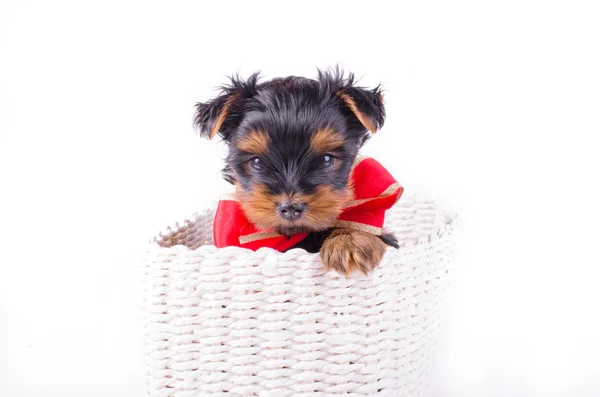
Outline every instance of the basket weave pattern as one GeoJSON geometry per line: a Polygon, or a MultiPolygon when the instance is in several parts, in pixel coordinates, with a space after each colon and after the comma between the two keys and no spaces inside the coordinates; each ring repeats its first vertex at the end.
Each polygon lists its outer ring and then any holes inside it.
{"type": "Polygon", "coordinates": [[[451,235],[455,216],[436,202],[413,195],[405,195],[386,216],[386,228],[396,234],[401,245],[400,249],[389,248],[380,267],[371,276],[353,275],[349,280],[333,272],[325,273],[318,255],[295,249],[282,254],[266,248],[255,252],[235,247],[219,249],[211,245],[213,210],[207,211],[166,230],[153,240],[144,262],[148,394],[152,396],[274,396],[426,396],[429,392],[429,377],[439,332],[439,304],[446,286],[448,266],[451,258],[451,235]]]}

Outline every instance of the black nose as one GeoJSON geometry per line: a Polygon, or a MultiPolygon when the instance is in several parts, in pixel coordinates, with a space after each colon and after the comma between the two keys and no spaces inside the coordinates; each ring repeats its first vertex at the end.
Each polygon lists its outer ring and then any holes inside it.
{"type": "Polygon", "coordinates": [[[302,216],[306,209],[306,203],[297,203],[283,202],[278,205],[277,210],[281,217],[287,220],[293,221],[298,219],[302,216]]]}

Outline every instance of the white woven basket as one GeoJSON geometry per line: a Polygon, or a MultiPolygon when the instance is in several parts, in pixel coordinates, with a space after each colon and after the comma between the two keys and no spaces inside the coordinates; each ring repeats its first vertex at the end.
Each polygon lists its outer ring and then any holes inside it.
{"type": "Polygon", "coordinates": [[[311,396],[427,396],[430,390],[429,378],[439,333],[439,304],[445,289],[451,253],[451,237],[454,215],[434,201],[406,194],[386,216],[386,227],[395,233],[401,245],[400,249],[389,248],[381,265],[370,277],[355,274],[348,280],[333,272],[325,273],[318,255],[296,249],[282,254],[266,248],[256,252],[234,247],[219,249],[211,245],[213,211],[208,211],[167,230],[154,239],[144,264],[148,393],[152,396],[311,396]]]}

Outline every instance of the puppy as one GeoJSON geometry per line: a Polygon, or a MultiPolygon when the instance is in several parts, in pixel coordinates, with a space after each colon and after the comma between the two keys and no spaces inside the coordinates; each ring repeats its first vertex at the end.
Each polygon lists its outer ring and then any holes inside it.
{"type": "Polygon", "coordinates": [[[368,89],[356,86],[353,74],[346,76],[338,70],[318,71],[317,80],[293,76],[259,82],[257,73],[244,80],[235,75],[217,97],[205,103],[197,103],[194,122],[204,137],[212,139],[219,134],[229,147],[223,178],[236,186],[236,198],[249,221],[259,228],[274,230],[285,236],[309,232],[308,236],[294,247],[320,254],[324,266],[347,276],[356,270],[366,275],[379,265],[388,245],[398,247],[395,237],[390,234],[375,235],[364,231],[335,227],[336,219],[354,195],[348,179],[360,147],[384,124],[385,114],[381,88],[368,89]]]}

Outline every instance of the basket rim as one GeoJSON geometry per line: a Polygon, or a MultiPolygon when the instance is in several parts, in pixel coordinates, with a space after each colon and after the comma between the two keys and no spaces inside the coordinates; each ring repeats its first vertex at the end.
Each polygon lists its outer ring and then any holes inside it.
{"type": "MultiPolygon", "coordinates": [[[[317,253],[310,253],[301,248],[296,248],[281,252],[269,247],[263,247],[256,251],[247,248],[234,246],[218,248],[213,244],[202,245],[193,249],[183,244],[179,244],[168,247],[160,246],[159,241],[165,237],[180,229],[188,227],[196,222],[198,218],[211,214],[216,210],[217,204],[214,204],[193,212],[182,220],[175,222],[156,233],[150,238],[148,251],[160,251],[199,252],[203,251],[218,252],[225,250],[235,250],[242,254],[246,254],[259,252],[264,253],[274,253],[278,255],[283,255],[289,252],[295,252],[302,251],[307,255],[320,255],[317,253]]],[[[425,202],[435,204],[440,214],[441,221],[436,222],[436,226],[430,233],[415,240],[407,239],[403,241],[399,241],[399,248],[415,245],[446,236],[451,235],[455,228],[458,216],[455,210],[438,197],[428,198],[418,194],[412,193],[409,197],[418,197],[425,202]]],[[[387,250],[399,250],[393,247],[387,247],[387,250]]],[[[400,200],[394,207],[398,205],[403,200],[400,200]]]]}

